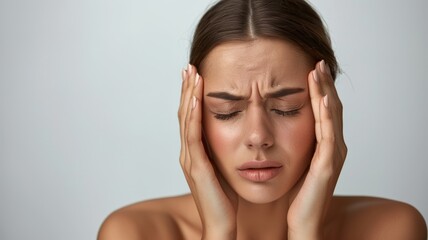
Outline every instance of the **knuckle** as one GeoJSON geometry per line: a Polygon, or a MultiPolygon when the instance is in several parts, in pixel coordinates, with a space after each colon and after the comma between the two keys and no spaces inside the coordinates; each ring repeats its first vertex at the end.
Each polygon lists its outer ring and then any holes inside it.
{"type": "Polygon", "coordinates": [[[178,111],[177,114],[178,118],[180,121],[185,119],[185,112],[183,111],[183,107],[181,106],[178,111]]]}
{"type": "Polygon", "coordinates": [[[346,144],[344,142],[343,145],[340,149],[341,149],[340,153],[341,151],[341,155],[343,158],[344,160],[346,157],[348,152],[348,148],[346,144]]]}
{"type": "Polygon", "coordinates": [[[183,166],[185,161],[185,154],[181,153],[180,156],[179,161],[181,166],[183,166]]]}
{"type": "Polygon", "coordinates": [[[334,134],[332,134],[330,135],[324,136],[323,139],[324,140],[328,143],[331,144],[335,144],[336,142],[336,136],[335,138],[334,134]]]}
{"type": "Polygon", "coordinates": [[[181,159],[180,160],[180,165],[183,171],[185,171],[185,161],[181,159]]]}
{"type": "Polygon", "coordinates": [[[186,175],[190,175],[192,164],[191,159],[186,159],[185,163],[184,164],[185,173],[186,175]]]}
{"type": "Polygon", "coordinates": [[[188,158],[187,154],[184,153],[186,152],[185,149],[182,148],[180,153],[180,157],[179,160],[180,164],[184,171],[184,167],[186,162],[187,156],[188,158]]]}

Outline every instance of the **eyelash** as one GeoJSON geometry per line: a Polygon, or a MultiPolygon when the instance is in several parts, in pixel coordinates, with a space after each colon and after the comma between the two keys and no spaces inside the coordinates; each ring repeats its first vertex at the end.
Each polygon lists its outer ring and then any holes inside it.
{"type": "Polygon", "coordinates": [[[233,112],[228,114],[215,114],[215,118],[219,120],[225,121],[230,119],[234,117],[239,113],[242,111],[235,111],[237,112],[233,112]]]}
{"type": "MultiPolygon", "coordinates": [[[[289,117],[294,116],[300,113],[300,109],[298,109],[287,111],[283,111],[276,109],[272,109],[273,112],[283,117],[289,117]]],[[[230,119],[238,115],[241,111],[238,111],[227,114],[215,114],[215,118],[219,120],[225,121],[230,119]]]]}
{"type": "Polygon", "coordinates": [[[288,111],[283,111],[276,109],[272,109],[272,111],[281,116],[285,117],[290,116],[294,116],[300,113],[300,109],[296,109],[288,111]]]}

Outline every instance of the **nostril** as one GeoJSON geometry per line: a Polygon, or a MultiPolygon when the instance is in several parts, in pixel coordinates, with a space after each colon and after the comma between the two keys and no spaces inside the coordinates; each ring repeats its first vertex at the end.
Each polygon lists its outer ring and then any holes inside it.
{"type": "Polygon", "coordinates": [[[268,143],[256,144],[252,143],[248,143],[247,146],[249,148],[255,148],[253,147],[262,148],[268,148],[272,146],[274,144],[268,143]]]}

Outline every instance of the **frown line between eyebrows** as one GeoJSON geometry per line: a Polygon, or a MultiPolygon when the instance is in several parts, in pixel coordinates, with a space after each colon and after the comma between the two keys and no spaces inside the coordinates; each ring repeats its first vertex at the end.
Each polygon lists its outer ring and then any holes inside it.
{"type": "MultiPolygon", "coordinates": [[[[265,94],[264,98],[279,98],[298,93],[303,92],[304,92],[305,88],[284,88],[273,92],[265,94]]],[[[210,92],[205,96],[209,97],[221,99],[225,100],[236,101],[244,100],[246,99],[244,96],[234,95],[230,93],[226,92],[210,92]]]]}

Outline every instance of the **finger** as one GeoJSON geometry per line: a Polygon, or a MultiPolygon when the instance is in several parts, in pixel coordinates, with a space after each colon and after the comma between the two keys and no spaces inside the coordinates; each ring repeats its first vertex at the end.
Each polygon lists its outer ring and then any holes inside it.
{"type": "Polygon", "coordinates": [[[334,81],[331,74],[331,71],[328,64],[323,60],[322,60],[316,64],[316,67],[319,72],[320,76],[320,80],[323,90],[326,90],[325,94],[333,95],[331,97],[339,98],[336,90],[334,86],[334,81]]]}
{"type": "Polygon", "coordinates": [[[334,152],[336,145],[335,130],[333,121],[331,113],[329,106],[329,95],[324,96],[319,103],[320,115],[321,140],[317,149],[314,160],[313,159],[314,168],[310,169],[316,171],[318,176],[323,176],[329,178],[334,175],[335,169],[335,159],[334,152]]]}
{"type": "Polygon", "coordinates": [[[189,150],[190,157],[192,160],[192,169],[194,164],[202,164],[202,166],[206,164],[210,164],[206,153],[203,144],[202,137],[202,106],[201,102],[203,89],[203,81],[201,76],[197,75],[191,103],[191,109],[189,113],[188,130],[187,143],[189,150]]]}
{"type": "Polygon", "coordinates": [[[330,109],[332,109],[333,118],[335,123],[335,125],[339,127],[339,131],[336,133],[340,133],[342,136],[337,136],[343,138],[343,126],[342,120],[343,110],[342,104],[338,95],[328,64],[326,64],[324,60],[323,60],[318,63],[316,67],[319,73],[320,79],[320,84],[323,92],[329,95],[330,105],[330,109]]]}
{"type": "Polygon", "coordinates": [[[310,93],[311,104],[314,116],[315,124],[315,131],[317,142],[320,142],[321,138],[321,129],[320,124],[321,124],[319,104],[323,96],[322,90],[319,81],[320,78],[316,68],[310,72],[308,77],[309,95],[310,93]]]}
{"type": "Polygon", "coordinates": [[[182,147],[180,151],[180,164],[183,165],[182,162],[183,164],[185,156],[184,139],[184,128],[181,126],[183,126],[182,121],[184,121],[182,117],[183,105],[183,103],[185,99],[185,95],[188,83],[189,82],[187,78],[188,78],[188,73],[187,69],[183,69],[182,72],[182,83],[180,99],[180,103],[178,111],[179,124],[180,128],[180,139],[182,147]]]}
{"type": "Polygon", "coordinates": [[[195,86],[199,80],[199,75],[196,70],[192,65],[189,65],[189,82],[185,95],[185,101],[183,104],[184,109],[183,114],[185,114],[184,120],[185,118],[184,126],[186,130],[187,128],[188,122],[192,108],[192,99],[194,95],[193,91],[195,90],[195,86]]]}
{"type": "Polygon", "coordinates": [[[334,126],[335,126],[335,134],[337,146],[339,150],[341,157],[340,159],[343,161],[345,160],[347,152],[347,148],[344,140],[343,127],[343,105],[341,101],[334,83],[329,66],[323,59],[319,64],[319,68],[321,73],[321,82],[324,84],[321,84],[329,96],[330,107],[334,126]]]}
{"type": "Polygon", "coordinates": [[[184,85],[185,85],[183,91],[184,91],[183,96],[183,101],[181,105],[180,114],[181,114],[180,118],[182,119],[180,127],[184,127],[186,123],[186,117],[188,113],[189,108],[188,110],[189,102],[190,102],[194,86],[194,83],[196,75],[195,72],[196,72],[195,68],[191,65],[189,63],[187,71],[187,78],[184,85]]]}
{"type": "MultiPolygon", "coordinates": [[[[187,103],[185,122],[184,127],[185,131],[184,133],[185,137],[185,141],[186,151],[187,156],[184,161],[184,165],[186,170],[190,175],[190,171],[192,167],[193,162],[193,158],[190,154],[189,143],[188,138],[190,129],[189,128],[191,120],[190,120],[193,109],[194,110],[196,103],[196,99],[194,93],[200,86],[199,84],[200,80],[200,76],[196,71],[195,67],[191,67],[191,75],[196,75],[193,77],[191,77],[191,87],[189,87],[189,93],[190,93],[188,102],[187,103]]],[[[201,139],[200,136],[199,139],[201,139]]]]}
{"type": "Polygon", "coordinates": [[[187,86],[188,81],[187,80],[189,74],[188,73],[187,69],[182,69],[181,75],[182,79],[181,98],[180,96],[180,106],[182,106],[182,102],[183,104],[185,90],[187,86]]]}
{"type": "Polygon", "coordinates": [[[179,123],[180,125],[180,130],[181,142],[184,143],[184,131],[185,119],[188,102],[189,94],[188,92],[190,88],[189,89],[190,81],[189,79],[190,75],[189,73],[191,69],[190,63],[187,68],[187,69],[182,71],[182,79],[183,77],[181,93],[180,104],[178,112],[179,123]]]}
{"type": "Polygon", "coordinates": [[[182,85],[180,101],[179,114],[179,118],[180,116],[181,110],[183,109],[185,100],[186,100],[186,94],[189,87],[190,79],[189,81],[190,76],[191,66],[192,65],[188,64],[187,69],[183,69],[181,75],[182,73],[182,85]]]}
{"type": "Polygon", "coordinates": [[[329,95],[325,95],[321,100],[319,104],[321,124],[321,133],[322,139],[320,140],[334,141],[335,139],[335,131],[331,112],[329,106],[330,108],[330,97],[329,95]]]}
{"type": "Polygon", "coordinates": [[[180,129],[181,143],[182,147],[180,153],[180,163],[183,167],[186,159],[186,143],[185,139],[186,135],[186,124],[187,120],[186,118],[188,114],[188,108],[191,96],[193,91],[194,77],[194,72],[196,72],[193,66],[189,64],[187,69],[186,71],[186,75],[183,74],[184,80],[183,79],[182,90],[181,103],[179,109],[179,114],[178,112],[179,118],[180,129]]]}
{"type": "MultiPolygon", "coordinates": [[[[346,156],[346,145],[344,144],[343,129],[343,122],[342,117],[343,113],[342,109],[342,105],[338,97],[336,89],[332,78],[330,73],[330,69],[323,59],[322,61],[318,62],[313,73],[316,78],[319,88],[319,92],[323,95],[328,95],[328,99],[330,112],[334,127],[334,131],[336,142],[343,156],[346,156]]],[[[320,131],[320,123],[316,120],[316,133],[318,144],[320,141],[319,135],[320,131]]],[[[319,99],[314,99],[316,100],[311,103],[315,103],[319,99]]]]}

